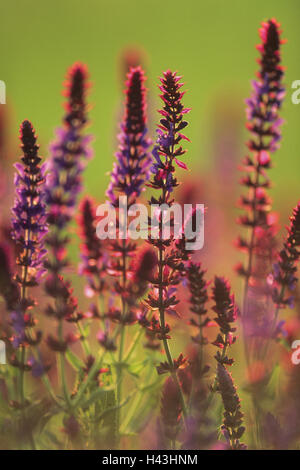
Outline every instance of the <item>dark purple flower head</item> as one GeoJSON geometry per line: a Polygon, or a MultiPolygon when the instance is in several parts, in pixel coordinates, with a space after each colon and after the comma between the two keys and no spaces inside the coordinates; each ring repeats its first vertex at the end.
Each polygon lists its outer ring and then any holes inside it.
{"type": "Polygon", "coordinates": [[[218,324],[220,332],[218,334],[216,340],[212,343],[220,349],[217,353],[215,357],[219,364],[233,365],[234,360],[227,357],[227,350],[236,340],[236,336],[233,335],[237,328],[234,325],[237,318],[237,309],[235,305],[234,297],[230,291],[230,285],[228,281],[222,277],[218,277],[216,276],[214,281],[213,292],[213,299],[215,304],[213,310],[218,314],[213,320],[218,324]]]}
{"type": "Polygon", "coordinates": [[[25,328],[34,326],[34,320],[29,311],[35,304],[35,300],[28,296],[27,289],[38,284],[44,270],[43,263],[46,252],[44,245],[44,238],[47,231],[45,201],[45,166],[40,166],[41,160],[38,154],[39,147],[36,142],[36,138],[33,127],[29,121],[25,120],[21,125],[20,130],[21,148],[23,152],[21,163],[15,165],[17,172],[15,176],[16,197],[13,209],[12,230],[12,237],[15,241],[18,249],[16,263],[21,269],[15,274],[14,281],[19,287],[19,294],[14,287],[7,301],[11,313],[11,320],[13,331],[12,344],[16,348],[26,343],[36,344],[40,339],[40,332],[35,339],[29,338],[25,328]]]}
{"type": "Polygon", "coordinates": [[[174,383],[173,379],[170,377],[168,377],[165,382],[163,388],[161,399],[160,409],[161,413],[161,419],[164,433],[167,438],[171,440],[175,440],[179,430],[181,414],[182,410],[180,397],[178,389],[174,383]]]}
{"type": "Polygon", "coordinates": [[[81,251],[81,256],[82,262],[79,268],[80,274],[86,276],[88,282],[86,288],[86,293],[87,297],[92,297],[93,295],[101,293],[105,287],[104,277],[106,269],[106,259],[102,244],[103,242],[97,237],[95,224],[96,220],[96,210],[94,202],[86,196],[82,201],[79,207],[79,215],[78,220],[80,228],[80,235],[82,240],[81,251]]]}
{"type": "Polygon", "coordinates": [[[63,120],[63,125],[57,132],[57,139],[51,146],[50,176],[47,180],[47,202],[49,209],[48,220],[50,231],[47,241],[49,248],[49,256],[46,264],[49,274],[45,286],[47,294],[53,298],[53,305],[48,306],[46,313],[60,321],[64,318],[72,320],[77,307],[77,300],[73,297],[70,282],[64,280],[62,273],[68,262],[66,255],[66,246],[69,240],[66,229],[74,214],[79,193],[81,189],[81,176],[88,159],[92,156],[88,145],[92,137],[84,135],[84,131],[87,121],[87,105],[86,101],[88,85],[87,81],[88,75],[86,66],[76,62],[69,70],[65,84],[65,95],[67,99],[65,104],[66,114],[63,120]]]}
{"type": "Polygon", "coordinates": [[[171,193],[178,184],[174,174],[175,170],[174,163],[176,163],[180,168],[187,169],[186,164],[178,159],[187,152],[180,146],[181,139],[189,140],[181,131],[189,124],[184,119],[184,115],[188,113],[191,109],[183,107],[182,98],[186,92],[180,90],[183,85],[180,81],[181,77],[168,70],[164,73],[162,78],[160,78],[161,84],[159,88],[162,93],[160,96],[164,103],[163,107],[159,112],[162,116],[157,132],[157,143],[152,152],[154,160],[151,170],[153,177],[149,185],[153,188],[163,190],[171,193]]]}
{"type": "Polygon", "coordinates": [[[253,82],[253,95],[247,102],[248,106],[247,113],[248,120],[247,127],[253,135],[254,139],[249,141],[248,145],[250,150],[259,152],[263,151],[268,152],[273,152],[278,146],[278,142],[281,137],[279,127],[282,121],[278,116],[278,110],[281,106],[285,92],[282,84],[283,72],[283,68],[280,64],[281,60],[280,51],[280,47],[283,42],[280,38],[279,24],[273,19],[263,23],[260,32],[262,43],[256,47],[261,52],[261,57],[258,61],[260,65],[260,69],[258,73],[258,80],[253,82]]]}
{"type": "Polygon", "coordinates": [[[152,142],[146,136],[147,132],[146,123],[146,90],[144,86],[145,78],[144,71],[139,67],[130,69],[126,86],[125,114],[121,126],[121,131],[119,135],[119,147],[116,155],[116,159],[111,176],[111,180],[107,191],[107,195],[112,203],[116,202],[116,193],[120,193],[126,195],[129,201],[129,205],[133,204],[135,200],[142,192],[144,183],[148,180],[149,174],[149,167],[151,159],[148,152],[148,148],[152,142]]]}
{"type": "Polygon", "coordinates": [[[99,343],[105,350],[110,351],[115,351],[117,348],[113,339],[111,339],[105,331],[100,330],[97,334],[97,339],[99,343]]]}
{"type": "Polygon", "coordinates": [[[278,261],[274,266],[273,273],[274,279],[277,284],[274,289],[273,298],[275,303],[280,307],[292,304],[293,298],[291,297],[283,298],[279,290],[287,288],[291,290],[295,288],[297,281],[296,273],[297,271],[297,263],[300,257],[300,253],[299,249],[300,243],[300,201],[293,210],[293,214],[290,218],[291,223],[287,229],[288,233],[283,245],[283,249],[278,253],[278,261]]]}
{"type": "Polygon", "coordinates": [[[20,308],[20,310],[16,310],[14,311],[10,314],[10,318],[13,329],[12,345],[16,349],[24,342],[26,338],[25,335],[25,330],[26,326],[23,314],[21,310],[20,308]]]}
{"type": "Polygon", "coordinates": [[[189,301],[191,305],[190,308],[191,312],[197,317],[190,320],[192,326],[197,327],[199,331],[198,335],[192,338],[193,341],[201,345],[208,343],[207,338],[203,334],[202,329],[207,325],[210,320],[206,315],[207,312],[206,305],[208,301],[208,292],[207,294],[208,283],[205,279],[205,275],[206,271],[202,269],[201,263],[194,263],[190,262],[187,268],[188,287],[190,293],[190,297],[189,301]]]}
{"type": "Polygon", "coordinates": [[[27,364],[31,367],[31,371],[32,375],[34,378],[38,378],[45,374],[46,371],[50,369],[50,368],[49,364],[45,365],[41,357],[38,358],[38,359],[33,356],[30,356],[27,362],[27,364]]]}
{"type": "Polygon", "coordinates": [[[230,450],[245,450],[246,446],[240,442],[240,439],[244,433],[245,429],[243,425],[243,414],[241,410],[240,400],[237,393],[237,390],[233,382],[232,376],[222,364],[218,362],[217,369],[218,390],[221,395],[224,408],[224,417],[222,431],[230,446],[230,450]]]}
{"type": "Polygon", "coordinates": [[[82,132],[87,122],[87,109],[86,98],[88,85],[87,80],[88,76],[86,66],[76,62],[69,70],[67,80],[65,83],[66,89],[65,94],[67,101],[65,105],[66,113],[63,126],[57,130],[57,138],[50,148],[52,157],[49,168],[49,176],[47,179],[47,201],[50,211],[48,219],[50,224],[60,229],[65,227],[72,218],[77,200],[77,196],[81,189],[81,174],[85,166],[87,161],[91,156],[91,151],[88,145],[92,136],[84,136],[82,132]]]}
{"type": "MultiPolygon", "coordinates": [[[[12,237],[16,242],[19,248],[19,253],[17,259],[17,264],[27,271],[27,283],[33,285],[37,283],[43,271],[43,259],[46,253],[44,246],[44,237],[47,230],[45,205],[44,198],[45,166],[40,167],[41,159],[38,154],[39,147],[36,142],[36,138],[33,127],[29,121],[25,121],[21,124],[20,131],[21,146],[23,153],[22,162],[15,165],[17,172],[15,177],[16,195],[15,203],[13,209],[14,217],[12,221],[12,237]]],[[[21,284],[21,278],[17,276],[17,281],[21,284]]]]}

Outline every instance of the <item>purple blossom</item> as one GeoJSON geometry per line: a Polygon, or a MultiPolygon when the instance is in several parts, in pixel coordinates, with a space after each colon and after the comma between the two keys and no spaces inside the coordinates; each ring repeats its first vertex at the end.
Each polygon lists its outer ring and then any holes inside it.
{"type": "Polygon", "coordinates": [[[125,92],[126,96],[124,120],[121,124],[121,131],[118,137],[119,141],[119,145],[111,176],[110,184],[106,193],[112,203],[116,203],[117,193],[125,194],[128,198],[130,207],[142,192],[144,183],[149,179],[149,167],[151,160],[147,150],[151,143],[150,139],[147,138],[146,117],[146,102],[145,100],[146,90],[144,86],[145,76],[141,67],[131,68],[129,73],[125,92]]]}
{"type": "Polygon", "coordinates": [[[280,37],[280,26],[274,18],[266,22],[263,22],[260,30],[261,44],[256,47],[261,55],[258,61],[260,68],[258,74],[258,80],[252,82],[253,92],[251,97],[247,101],[247,127],[250,132],[251,137],[247,144],[250,152],[244,162],[246,174],[241,180],[241,184],[246,187],[247,193],[240,198],[240,206],[246,211],[239,219],[239,223],[253,232],[249,241],[240,237],[237,244],[240,249],[249,253],[248,266],[239,265],[237,271],[246,277],[246,285],[253,274],[253,266],[251,261],[256,253],[257,237],[258,229],[267,230],[274,227],[274,219],[270,214],[272,202],[266,191],[270,186],[270,181],[266,171],[272,166],[271,155],[277,148],[281,138],[280,127],[282,120],[279,116],[279,111],[281,107],[285,92],[282,84],[283,72],[280,49],[284,41],[280,37]]]}
{"type": "MultiPolygon", "coordinates": [[[[61,326],[63,319],[73,322],[79,321],[82,317],[77,311],[77,301],[73,294],[73,290],[70,283],[63,278],[62,274],[68,263],[66,252],[66,246],[69,241],[66,229],[74,214],[79,193],[82,186],[81,176],[88,160],[91,156],[91,151],[89,147],[91,136],[83,135],[87,121],[87,105],[86,100],[88,84],[87,80],[88,74],[86,66],[76,62],[70,69],[67,77],[65,95],[67,99],[65,106],[66,112],[63,121],[63,127],[57,130],[57,139],[51,146],[51,161],[49,167],[50,176],[47,180],[47,196],[46,200],[49,208],[48,220],[50,231],[47,241],[50,255],[47,260],[46,266],[49,272],[45,285],[46,292],[54,301],[47,306],[46,314],[56,318],[61,326]]],[[[48,346],[52,349],[64,353],[68,346],[69,340],[63,338],[62,332],[59,338],[48,336],[48,346]]],[[[78,339],[74,337],[71,341],[78,339]]]]}
{"type": "Polygon", "coordinates": [[[74,213],[78,195],[81,190],[81,175],[86,165],[86,163],[92,156],[92,152],[89,146],[92,136],[89,135],[85,136],[81,134],[87,122],[86,114],[87,72],[85,65],[75,63],[69,70],[66,95],[68,99],[66,106],[67,113],[64,119],[64,126],[56,130],[56,139],[49,148],[52,156],[49,167],[49,176],[47,179],[47,196],[46,200],[49,207],[49,215],[48,219],[50,224],[60,229],[64,228],[71,219],[74,213]]]}
{"type": "Polygon", "coordinates": [[[47,231],[45,201],[44,189],[45,175],[45,165],[40,166],[41,159],[38,155],[38,151],[39,147],[36,143],[36,138],[33,127],[29,121],[24,121],[21,126],[20,131],[21,146],[23,153],[22,164],[18,163],[15,166],[17,172],[15,176],[16,197],[13,209],[14,216],[12,220],[12,237],[20,248],[20,253],[18,257],[17,264],[27,269],[28,273],[27,282],[36,283],[44,271],[43,266],[43,262],[46,252],[44,245],[44,238],[47,231]]]}
{"type": "Polygon", "coordinates": [[[297,283],[297,277],[296,275],[297,269],[296,265],[299,259],[300,255],[299,249],[300,243],[300,201],[293,210],[292,216],[290,219],[291,222],[288,228],[288,233],[283,245],[283,249],[278,253],[278,260],[273,267],[273,275],[275,283],[273,294],[273,299],[279,308],[283,308],[287,305],[291,307],[293,306],[294,297],[292,296],[284,297],[285,289],[294,290],[297,283]]]}
{"type": "Polygon", "coordinates": [[[22,162],[15,165],[17,172],[15,177],[16,197],[13,209],[12,230],[12,237],[15,241],[18,248],[17,265],[21,267],[21,271],[15,275],[15,282],[19,286],[20,296],[15,298],[12,307],[11,320],[14,331],[12,342],[13,346],[17,348],[25,343],[37,343],[40,333],[35,341],[26,335],[26,327],[34,324],[31,314],[26,312],[34,305],[34,300],[27,295],[27,288],[37,285],[44,272],[43,262],[47,251],[44,246],[44,237],[47,232],[45,200],[45,165],[40,166],[41,160],[38,154],[39,147],[36,142],[36,138],[33,127],[29,121],[25,120],[21,125],[20,132],[21,147],[23,152],[22,162]]]}
{"type": "Polygon", "coordinates": [[[81,203],[79,209],[79,215],[78,220],[80,228],[80,235],[82,240],[81,249],[81,259],[82,261],[79,267],[79,273],[87,277],[87,283],[85,291],[87,297],[92,297],[96,294],[101,294],[106,286],[104,278],[106,273],[107,255],[104,250],[103,243],[97,236],[95,224],[96,218],[96,207],[92,199],[85,197],[81,203]]]}
{"type": "Polygon", "coordinates": [[[28,359],[28,365],[30,365],[31,369],[32,376],[35,378],[39,378],[40,377],[45,373],[46,369],[46,368],[42,362],[41,360],[38,360],[32,356],[28,359]]]}

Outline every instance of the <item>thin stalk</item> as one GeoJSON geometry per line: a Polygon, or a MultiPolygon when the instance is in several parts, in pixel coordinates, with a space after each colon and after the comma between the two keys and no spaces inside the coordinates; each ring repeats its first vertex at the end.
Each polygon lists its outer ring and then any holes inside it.
{"type": "Polygon", "coordinates": [[[80,323],[81,322],[77,322],[77,328],[79,332],[81,337],[81,341],[82,347],[84,352],[87,356],[90,355],[91,351],[88,343],[84,335],[83,329],[80,323]]]}
{"type": "MultiPolygon", "coordinates": [[[[163,250],[161,246],[159,248],[159,301],[160,309],[159,307],[160,320],[160,324],[163,332],[165,328],[165,313],[163,305],[163,263],[164,265],[163,250]]],[[[181,386],[178,379],[176,371],[173,371],[171,374],[173,380],[178,390],[182,408],[182,411],[185,423],[186,425],[187,415],[187,410],[183,393],[181,386]]],[[[167,339],[163,337],[163,344],[169,365],[172,371],[174,366],[174,362],[171,354],[167,339]]]]}
{"type": "MultiPolygon", "coordinates": [[[[253,260],[255,241],[255,226],[251,227],[250,241],[248,251],[248,263],[246,271],[246,275],[244,288],[243,299],[243,306],[242,317],[243,319],[247,318],[248,312],[248,300],[249,280],[251,276],[253,264],[253,260]]],[[[253,222],[255,221],[257,204],[256,191],[259,184],[259,169],[260,168],[256,167],[256,173],[255,184],[253,190],[254,191],[252,203],[252,210],[253,222]]],[[[248,342],[246,336],[244,326],[243,329],[244,349],[246,361],[247,366],[249,366],[250,359],[249,355],[250,355],[248,346],[248,342]]],[[[260,145],[262,145],[261,138],[260,140],[260,145]]]]}
{"type": "MultiPolygon", "coordinates": [[[[20,352],[21,359],[21,363],[19,379],[19,385],[20,399],[22,418],[23,424],[25,425],[26,418],[24,410],[25,398],[24,367],[26,359],[26,349],[23,343],[21,346],[21,354],[20,352]]],[[[23,267],[22,272],[21,303],[23,304],[26,298],[26,289],[28,270],[28,265],[23,267]]],[[[30,443],[32,449],[35,450],[35,444],[31,429],[29,429],[28,434],[28,439],[30,443]]],[[[25,238],[28,243],[30,240],[31,232],[32,231],[28,230],[25,233],[25,238]]],[[[25,257],[26,261],[28,259],[29,251],[26,247],[25,257]]],[[[31,206],[32,204],[32,196],[31,198],[31,206]]]]}
{"type": "Polygon", "coordinates": [[[124,363],[128,363],[128,362],[136,348],[143,333],[144,332],[142,328],[139,328],[139,329],[134,338],[131,345],[128,350],[126,354],[125,353],[124,363]]]}
{"type": "Polygon", "coordinates": [[[122,307],[121,324],[120,339],[118,361],[118,370],[117,393],[117,404],[118,408],[117,417],[117,427],[118,431],[120,430],[121,412],[120,404],[122,400],[122,395],[123,373],[123,358],[125,342],[125,333],[126,335],[125,325],[123,322],[126,312],[126,303],[124,297],[124,292],[126,288],[126,251],[125,253],[126,245],[126,239],[123,239],[122,265],[122,287],[123,291],[122,300],[122,307]]]}
{"type": "MultiPolygon", "coordinates": [[[[69,395],[68,386],[67,386],[65,370],[65,360],[64,353],[60,351],[59,355],[59,359],[60,377],[63,390],[64,396],[67,406],[71,408],[72,404],[71,399],[69,395]]],[[[63,340],[63,320],[61,319],[59,320],[58,329],[58,336],[60,341],[62,342],[63,340]]]]}
{"type": "Polygon", "coordinates": [[[148,373],[145,379],[145,383],[143,388],[139,390],[136,400],[134,401],[127,414],[124,423],[122,424],[122,428],[121,433],[125,433],[128,432],[128,427],[130,424],[132,419],[135,415],[136,411],[139,410],[143,400],[144,396],[144,387],[146,387],[150,381],[151,378],[153,374],[153,370],[152,365],[150,362],[148,373]]]}
{"type": "MultiPolygon", "coordinates": [[[[268,339],[271,339],[276,327],[277,322],[280,309],[280,305],[283,300],[285,292],[285,286],[282,286],[281,289],[277,305],[274,312],[274,315],[270,330],[270,338],[268,339]]],[[[262,357],[265,357],[268,351],[270,341],[267,341],[265,344],[264,351],[263,349],[262,357]]]]}
{"type": "MultiPolygon", "coordinates": [[[[212,386],[211,388],[210,395],[207,402],[207,407],[209,406],[211,402],[216,391],[217,383],[217,375],[215,375],[214,381],[212,386]]],[[[227,345],[228,337],[227,333],[225,336],[224,334],[224,341],[226,345],[225,346],[222,351],[221,357],[221,361],[225,358],[227,351],[228,346],[227,345]]]]}

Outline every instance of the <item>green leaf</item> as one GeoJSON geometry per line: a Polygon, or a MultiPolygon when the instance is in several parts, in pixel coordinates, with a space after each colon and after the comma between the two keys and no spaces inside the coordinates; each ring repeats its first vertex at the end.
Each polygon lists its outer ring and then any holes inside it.
{"type": "Polygon", "coordinates": [[[81,406],[82,409],[86,409],[96,402],[100,400],[101,400],[101,404],[103,401],[105,404],[107,395],[108,394],[115,391],[113,390],[115,389],[105,389],[102,388],[95,390],[90,396],[81,406]]]}
{"type": "Polygon", "coordinates": [[[127,369],[130,374],[136,377],[139,377],[140,373],[144,370],[148,362],[148,359],[141,361],[129,365],[127,369]]]}
{"type": "Polygon", "coordinates": [[[75,371],[77,371],[83,368],[84,366],[84,365],[80,358],[69,349],[68,349],[65,354],[66,358],[75,371]]]}

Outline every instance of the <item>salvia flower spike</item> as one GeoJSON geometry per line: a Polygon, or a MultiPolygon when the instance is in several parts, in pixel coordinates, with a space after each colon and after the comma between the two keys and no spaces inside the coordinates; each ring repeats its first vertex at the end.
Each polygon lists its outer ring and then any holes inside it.
{"type": "Polygon", "coordinates": [[[66,229],[72,218],[76,207],[78,196],[82,186],[82,173],[91,155],[89,144],[91,137],[84,134],[87,121],[87,90],[89,85],[87,81],[88,75],[86,66],[76,62],[69,70],[65,84],[66,110],[62,127],[58,129],[56,141],[51,145],[51,161],[49,167],[50,176],[47,180],[47,196],[46,201],[49,208],[48,220],[50,232],[47,241],[50,255],[45,265],[49,272],[45,286],[46,292],[54,301],[53,305],[49,305],[46,311],[47,315],[56,317],[59,322],[60,336],[58,340],[48,337],[48,346],[54,349],[64,351],[69,343],[75,339],[69,336],[65,340],[62,336],[62,319],[71,319],[77,308],[77,302],[72,293],[70,282],[63,279],[62,274],[68,263],[66,255],[66,246],[69,240],[66,229]]]}
{"type": "Polygon", "coordinates": [[[57,130],[57,138],[50,147],[51,155],[51,159],[49,167],[49,176],[47,179],[47,204],[49,205],[50,211],[48,219],[50,224],[58,229],[63,229],[72,218],[76,204],[78,195],[81,189],[81,174],[88,160],[92,155],[89,143],[91,139],[90,135],[83,135],[83,131],[87,123],[87,109],[86,98],[88,85],[87,80],[88,76],[86,66],[76,63],[69,69],[67,81],[65,83],[66,90],[64,94],[67,99],[65,106],[66,112],[63,122],[63,126],[57,130]]]}
{"type": "MultiPolygon", "coordinates": [[[[181,140],[189,140],[180,132],[189,124],[184,120],[184,116],[190,110],[183,107],[182,100],[184,93],[180,88],[184,85],[180,81],[181,77],[167,69],[160,80],[161,84],[159,88],[161,92],[160,96],[163,102],[163,108],[158,112],[162,115],[157,131],[158,137],[152,153],[153,157],[153,163],[151,168],[152,176],[148,186],[161,192],[158,197],[151,196],[150,205],[160,205],[165,204],[171,207],[173,203],[171,199],[171,194],[178,184],[175,174],[175,164],[184,169],[188,167],[179,159],[184,155],[185,151],[181,145],[181,140]]],[[[175,286],[179,281],[179,275],[182,271],[182,263],[185,253],[174,246],[168,255],[167,251],[172,243],[172,238],[164,240],[162,236],[163,214],[156,215],[156,222],[159,228],[159,239],[148,239],[157,248],[158,254],[158,266],[157,273],[152,282],[153,289],[148,296],[147,303],[151,310],[159,310],[159,322],[155,316],[152,319],[153,331],[157,339],[162,340],[166,354],[168,362],[160,364],[157,370],[171,373],[181,401],[182,410],[185,420],[187,415],[183,393],[176,372],[177,364],[182,362],[182,354],[177,360],[173,360],[168,344],[170,328],[165,319],[165,314],[178,315],[174,307],[179,303],[175,294],[176,290],[175,286]]]]}
{"type": "Polygon", "coordinates": [[[39,148],[33,127],[30,121],[26,120],[21,124],[20,131],[21,148],[23,152],[21,162],[15,165],[17,172],[15,176],[16,197],[13,209],[12,230],[12,236],[18,247],[17,265],[21,267],[21,272],[15,275],[15,279],[20,291],[20,300],[17,304],[16,309],[12,314],[12,321],[15,328],[13,343],[15,347],[33,341],[26,333],[26,327],[34,326],[34,321],[31,315],[26,312],[35,304],[34,300],[27,295],[28,288],[38,285],[44,272],[43,262],[46,252],[44,241],[47,230],[45,200],[45,165],[41,165],[42,158],[37,154],[39,148]]]}
{"type": "MultiPolygon", "coordinates": [[[[248,194],[241,197],[240,203],[246,213],[239,218],[239,223],[252,231],[249,241],[240,237],[238,245],[241,249],[248,252],[248,263],[246,267],[239,266],[238,272],[244,275],[246,280],[245,295],[246,300],[248,283],[252,273],[256,242],[256,232],[258,228],[266,230],[271,227],[273,218],[270,217],[271,201],[266,191],[271,185],[266,171],[272,166],[271,155],[277,148],[281,138],[280,127],[282,121],[279,116],[279,112],[285,93],[282,83],[283,75],[283,68],[280,63],[281,59],[280,51],[281,45],[284,41],[280,38],[280,26],[274,18],[263,23],[260,30],[261,44],[257,47],[261,55],[259,61],[260,67],[257,80],[253,82],[253,94],[247,101],[247,127],[251,135],[248,145],[249,153],[244,162],[246,174],[242,179],[241,184],[247,188],[248,194]]],[[[248,305],[245,299],[244,311],[248,305]]]]}
{"type": "Polygon", "coordinates": [[[243,414],[241,410],[241,406],[239,397],[231,375],[221,363],[218,363],[217,368],[217,372],[218,390],[222,398],[224,409],[224,418],[222,427],[222,431],[228,443],[231,450],[245,450],[247,446],[239,441],[244,433],[245,429],[243,425],[243,414]]]}
{"type": "MultiPolygon", "coordinates": [[[[128,212],[140,196],[149,177],[149,169],[151,158],[148,149],[151,143],[147,136],[146,117],[146,90],[144,84],[146,77],[141,67],[130,68],[127,78],[125,92],[125,111],[121,126],[121,131],[118,137],[119,143],[108,189],[106,193],[112,205],[118,206],[118,196],[126,197],[128,212]]],[[[128,282],[130,274],[130,261],[136,250],[136,244],[129,241],[126,233],[120,242],[116,241],[111,244],[111,261],[108,272],[118,278],[115,284],[114,292],[121,298],[121,311],[112,308],[109,314],[109,318],[121,324],[119,352],[118,362],[122,362],[125,340],[125,326],[136,323],[138,314],[137,301],[139,296],[131,282],[130,286],[128,282]]],[[[117,397],[118,405],[121,401],[123,373],[120,368],[117,397]]],[[[117,224],[119,233],[122,231],[120,222],[122,215],[119,210],[117,224]]],[[[118,413],[118,425],[120,421],[121,409],[118,413]]]]}
{"type": "Polygon", "coordinates": [[[190,309],[196,318],[192,318],[190,321],[192,326],[196,327],[199,331],[197,336],[193,337],[192,338],[194,342],[199,344],[201,349],[203,345],[208,343],[207,338],[203,334],[203,328],[208,324],[210,320],[206,315],[207,313],[206,304],[208,301],[208,292],[207,294],[208,283],[205,279],[205,270],[202,269],[201,263],[196,263],[190,262],[187,269],[188,286],[190,294],[190,309]]]}
{"type": "Polygon", "coordinates": [[[186,164],[179,159],[186,153],[181,144],[181,140],[190,140],[181,132],[189,124],[183,118],[191,109],[183,107],[182,100],[185,92],[181,91],[183,84],[179,81],[182,78],[169,70],[164,73],[162,78],[160,78],[161,84],[159,88],[162,94],[160,96],[164,104],[163,108],[159,112],[162,116],[157,131],[157,143],[154,148],[152,153],[154,158],[154,162],[151,168],[152,175],[152,179],[149,185],[153,188],[158,189],[162,189],[164,195],[163,198],[167,203],[170,194],[178,184],[174,174],[175,172],[175,164],[181,168],[187,169],[186,164]]]}
{"type": "Polygon", "coordinates": [[[235,305],[234,297],[230,291],[230,285],[228,281],[221,277],[215,277],[213,289],[213,299],[215,303],[213,309],[217,315],[213,320],[218,324],[220,332],[218,334],[216,339],[213,344],[219,348],[215,357],[218,362],[224,365],[232,365],[234,361],[233,359],[227,356],[228,348],[236,341],[235,330],[236,332],[235,322],[237,318],[237,308],[235,305]]]}
{"type": "Polygon", "coordinates": [[[80,228],[80,235],[82,240],[81,251],[81,257],[82,261],[79,267],[79,273],[83,275],[87,278],[87,285],[85,291],[87,297],[92,297],[103,292],[105,288],[106,258],[101,240],[97,237],[96,232],[95,219],[96,221],[96,209],[95,204],[91,198],[85,197],[82,201],[79,207],[79,215],[78,220],[80,228]]]}
{"type": "Polygon", "coordinates": [[[126,97],[125,104],[125,112],[123,120],[121,124],[121,131],[118,137],[119,141],[119,145],[107,193],[108,198],[113,204],[116,202],[117,194],[125,194],[128,198],[128,206],[132,205],[142,192],[145,183],[149,177],[149,166],[151,162],[151,158],[148,151],[151,141],[147,136],[146,103],[145,74],[140,66],[135,68],[131,68],[127,78],[125,93],[126,97]]]}
{"type": "Polygon", "coordinates": [[[279,309],[284,307],[293,305],[293,296],[285,296],[286,289],[290,290],[294,290],[298,279],[296,275],[297,269],[297,263],[300,257],[300,253],[299,249],[300,243],[300,201],[293,210],[293,214],[290,218],[290,225],[287,229],[288,233],[281,250],[278,255],[278,259],[274,266],[273,273],[274,280],[273,299],[277,307],[275,315],[275,324],[277,319],[279,309]]]}

